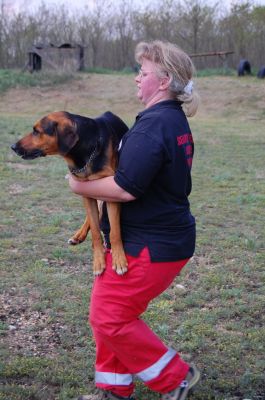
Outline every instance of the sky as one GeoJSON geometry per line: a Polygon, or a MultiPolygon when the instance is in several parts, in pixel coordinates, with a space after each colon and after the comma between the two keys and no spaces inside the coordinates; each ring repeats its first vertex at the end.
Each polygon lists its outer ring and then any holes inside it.
{"type": "MultiPolygon", "coordinates": [[[[4,6],[5,10],[9,12],[29,11],[30,12],[35,10],[43,3],[46,5],[63,5],[68,8],[72,10],[93,9],[94,0],[0,0],[0,5],[4,6]]],[[[239,3],[241,2],[243,3],[247,0],[223,0],[222,3],[225,8],[229,10],[230,6],[233,2],[239,3]]],[[[150,3],[150,0],[132,0],[133,4],[145,5],[150,3]]],[[[217,3],[217,0],[200,0],[201,3],[204,4],[212,5],[217,3]]],[[[265,0],[249,0],[258,5],[265,5],[265,0]]],[[[112,0],[113,5],[119,4],[120,0],[112,0]]]]}
{"type": "MultiPolygon", "coordinates": [[[[26,10],[33,11],[39,7],[41,3],[45,3],[45,5],[59,5],[63,4],[71,9],[76,9],[93,8],[94,0],[33,0],[0,0],[0,5],[4,5],[6,10],[13,12],[26,10]]],[[[223,0],[222,3],[228,10],[233,2],[239,3],[240,2],[244,3],[247,0],[223,0]]],[[[144,5],[150,3],[150,0],[132,0],[136,4],[138,3],[144,5]]],[[[216,4],[217,0],[200,0],[202,4],[205,2],[205,4],[216,4]]],[[[265,0],[252,0],[253,3],[257,5],[265,5],[265,0]]],[[[112,0],[112,4],[118,4],[120,0],[112,0]]]]}
{"type": "Polygon", "coordinates": [[[5,10],[11,12],[17,12],[25,10],[33,11],[37,9],[42,3],[48,6],[49,4],[54,5],[59,5],[63,4],[68,7],[72,9],[82,9],[86,7],[93,7],[93,0],[0,0],[0,4],[3,5],[5,10]]]}

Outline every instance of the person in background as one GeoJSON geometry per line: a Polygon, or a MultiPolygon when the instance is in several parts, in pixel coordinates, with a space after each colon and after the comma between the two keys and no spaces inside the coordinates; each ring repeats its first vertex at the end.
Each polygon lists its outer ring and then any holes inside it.
{"type": "Polygon", "coordinates": [[[70,176],[69,182],[71,190],[77,194],[105,201],[121,203],[121,223],[122,237],[128,263],[128,271],[123,275],[118,275],[112,268],[111,250],[109,248],[108,229],[105,230],[106,254],[106,268],[102,275],[95,278],[91,299],[90,314],[90,321],[96,344],[95,383],[99,394],[80,396],[79,400],[94,399],[133,399],[134,384],[132,378],[137,377],[153,391],[161,393],[161,400],[185,400],[190,389],[199,381],[200,374],[195,365],[186,363],[173,348],[169,348],[148,326],[140,317],[147,307],[150,301],[167,289],[192,256],[195,248],[195,219],[191,213],[188,197],[191,191],[191,171],[194,148],[193,137],[186,117],[195,115],[198,105],[198,96],[193,89],[193,80],[194,68],[191,60],[186,53],[174,44],[160,41],[138,43],[136,50],[136,61],[142,66],[135,79],[138,98],[146,108],[137,115],[134,125],[124,136],[120,145],[118,168],[114,176],[92,181],[80,182],[70,176]]]}

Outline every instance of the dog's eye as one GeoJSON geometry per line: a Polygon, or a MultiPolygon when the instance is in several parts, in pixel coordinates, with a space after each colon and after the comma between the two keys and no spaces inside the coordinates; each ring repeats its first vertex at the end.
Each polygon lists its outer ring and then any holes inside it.
{"type": "Polygon", "coordinates": [[[39,132],[35,129],[34,128],[32,134],[35,136],[39,135],[39,132]]]}

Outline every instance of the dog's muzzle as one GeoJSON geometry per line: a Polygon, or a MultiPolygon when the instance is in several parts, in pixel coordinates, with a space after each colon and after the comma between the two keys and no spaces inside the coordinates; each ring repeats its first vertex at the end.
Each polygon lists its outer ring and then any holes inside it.
{"type": "Polygon", "coordinates": [[[41,150],[37,149],[33,149],[29,151],[24,149],[20,146],[17,144],[13,144],[12,146],[11,144],[11,149],[18,155],[22,157],[23,159],[28,160],[34,159],[40,157],[44,157],[45,155],[45,153],[41,150]]]}

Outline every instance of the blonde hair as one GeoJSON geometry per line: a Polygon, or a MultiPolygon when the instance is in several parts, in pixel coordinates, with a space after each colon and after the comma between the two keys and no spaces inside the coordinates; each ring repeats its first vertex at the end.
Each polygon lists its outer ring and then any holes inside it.
{"type": "Polygon", "coordinates": [[[141,64],[144,58],[157,64],[158,74],[166,73],[170,78],[170,84],[169,89],[176,99],[182,102],[185,113],[189,117],[195,115],[199,104],[199,97],[196,91],[193,90],[185,91],[187,85],[192,86],[190,83],[195,72],[195,68],[189,56],[181,49],[177,46],[171,43],[156,40],[152,42],[141,42],[136,46],[135,53],[135,58],[137,63],[141,64]]]}

